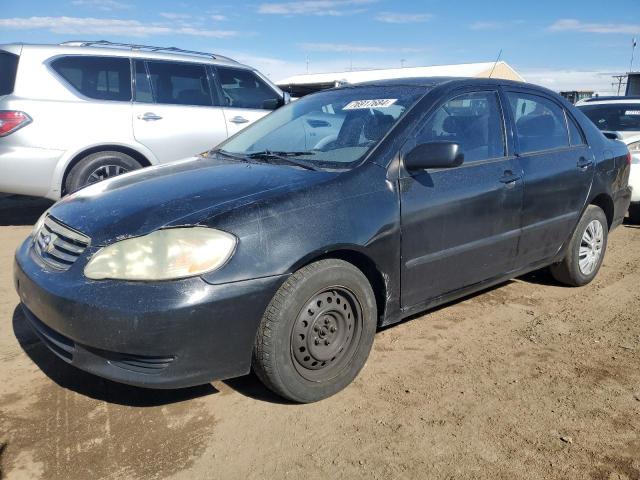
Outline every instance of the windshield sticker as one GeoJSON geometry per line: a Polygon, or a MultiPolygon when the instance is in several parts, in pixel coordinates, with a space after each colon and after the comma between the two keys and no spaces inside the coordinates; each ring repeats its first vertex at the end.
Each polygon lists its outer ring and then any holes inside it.
{"type": "Polygon", "coordinates": [[[627,110],[626,112],[625,110],[625,115],[632,116],[640,116],[640,110],[627,110]]]}
{"type": "Polygon", "coordinates": [[[351,102],[342,108],[345,110],[368,109],[373,108],[386,108],[392,105],[397,102],[397,99],[372,99],[370,100],[356,100],[351,102]]]}

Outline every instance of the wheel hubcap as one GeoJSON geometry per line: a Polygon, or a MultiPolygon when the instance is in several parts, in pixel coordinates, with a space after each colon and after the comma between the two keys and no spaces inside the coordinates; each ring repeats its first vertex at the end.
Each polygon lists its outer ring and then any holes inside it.
{"type": "Polygon", "coordinates": [[[97,183],[97,182],[126,173],[129,170],[119,165],[103,165],[92,172],[89,176],[87,180],[87,184],[97,183]]]}
{"type": "Polygon", "coordinates": [[[361,312],[359,305],[353,294],[346,289],[335,287],[318,293],[309,300],[299,314],[294,324],[291,341],[292,355],[295,367],[301,375],[308,379],[318,381],[325,379],[335,373],[349,360],[355,349],[360,334],[361,312]]]}
{"type": "Polygon", "coordinates": [[[593,219],[588,225],[582,237],[579,252],[579,267],[582,274],[587,276],[592,274],[597,267],[601,258],[604,241],[604,228],[600,221],[593,219]]]}

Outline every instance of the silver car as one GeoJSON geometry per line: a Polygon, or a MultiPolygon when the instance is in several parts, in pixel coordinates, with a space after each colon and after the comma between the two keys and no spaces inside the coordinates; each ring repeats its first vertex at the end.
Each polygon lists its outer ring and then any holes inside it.
{"type": "Polygon", "coordinates": [[[288,101],[288,96],[254,69],[222,56],[184,50],[98,41],[94,42],[69,42],[57,45],[0,44],[0,192],[48,197],[55,200],[86,185],[139,168],[188,157],[207,150],[288,101]]]}

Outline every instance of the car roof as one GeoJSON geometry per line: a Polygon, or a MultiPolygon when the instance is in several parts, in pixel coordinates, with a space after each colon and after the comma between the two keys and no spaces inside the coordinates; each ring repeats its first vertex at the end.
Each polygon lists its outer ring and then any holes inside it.
{"type": "Polygon", "coordinates": [[[211,64],[232,65],[238,67],[253,68],[242,64],[228,57],[212,53],[185,50],[174,47],[161,47],[145,45],[117,43],[105,41],[73,41],[60,44],[39,44],[19,43],[0,45],[0,49],[19,46],[23,55],[31,51],[38,51],[52,56],[65,54],[80,55],[112,56],[193,62],[211,64]]]}
{"type": "Polygon", "coordinates": [[[344,84],[337,88],[353,88],[369,86],[410,86],[430,88],[447,85],[452,87],[465,86],[485,86],[489,85],[498,86],[506,86],[524,88],[552,94],[557,97],[558,94],[538,85],[517,81],[502,79],[496,79],[481,77],[416,77],[414,78],[402,78],[378,80],[369,81],[355,84],[344,84]]]}

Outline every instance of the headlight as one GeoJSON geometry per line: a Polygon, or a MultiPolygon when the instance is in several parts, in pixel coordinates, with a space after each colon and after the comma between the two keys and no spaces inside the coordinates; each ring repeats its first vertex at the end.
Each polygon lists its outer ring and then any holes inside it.
{"type": "Polygon", "coordinates": [[[628,147],[629,151],[634,154],[640,153],[640,141],[629,144],[628,147]]]}
{"type": "Polygon", "coordinates": [[[140,281],[150,281],[176,279],[194,276],[217,269],[223,265],[233,254],[236,244],[236,238],[228,233],[204,227],[160,229],[145,236],[123,240],[103,248],[94,255],[85,268],[84,273],[86,277],[96,280],[105,279],[116,279],[140,281]]]}

